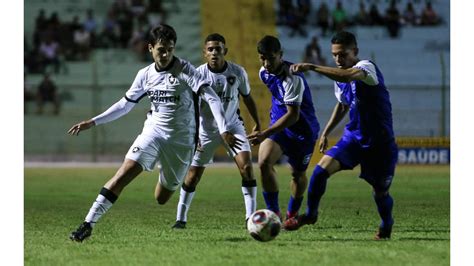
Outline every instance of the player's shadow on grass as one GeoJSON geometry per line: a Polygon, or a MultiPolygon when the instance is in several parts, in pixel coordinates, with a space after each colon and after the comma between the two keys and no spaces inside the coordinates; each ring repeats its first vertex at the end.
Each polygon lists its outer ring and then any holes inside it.
{"type": "Polygon", "coordinates": [[[245,237],[227,237],[229,238],[225,238],[224,241],[235,242],[244,242],[249,240],[249,238],[245,237]]]}

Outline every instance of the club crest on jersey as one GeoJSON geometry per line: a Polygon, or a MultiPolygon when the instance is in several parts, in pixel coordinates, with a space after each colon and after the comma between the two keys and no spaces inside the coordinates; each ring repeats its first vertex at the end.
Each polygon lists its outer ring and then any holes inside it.
{"type": "Polygon", "coordinates": [[[178,84],[178,80],[173,75],[169,75],[168,80],[171,85],[175,85],[178,84]]]}
{"type": "Polygon", "coordinates": [[[133,153],[135,153],[139,151],[141,149],[138,147],[134,147],[132,150],[133,153]]]}
{"type": "Polygon", "coordinates": [[[233,85],[235,83],[236,79],[236,77],[234,76],[230,76],[228,77],[227,78],[227,82],[231,85],[233,85]]]}

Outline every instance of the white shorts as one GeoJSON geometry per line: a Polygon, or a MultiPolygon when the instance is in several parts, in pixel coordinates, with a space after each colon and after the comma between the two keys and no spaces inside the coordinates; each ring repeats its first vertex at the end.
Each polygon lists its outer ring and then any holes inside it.
{"type": "Polygon", "coordinates": [[[199,138],[199,145],[196,151],[191,165],[193,166],[204,167],[213,162],[213,158],[216,150],[222,144],[230,157],[234,158],[238,153],[246,151],[250,152],[251,150],[249,142],[246,136],[245,128],[242,126],[230,128],[229,132],[233,134],[237,138],[243,141],[240,149],[236,149],[236,153],[224,142],[219,133],[214,133],[210,134],[200,129],[199,138]]]}
{"type": "Polygon", "coordinates": [[[181,185],[190,166],[191,159],[194,151],[194,146],[178,144],[158,137],[153,137],[141,134],[135,140],[125,157],[139,163],[145,171],[152,171],[154,168],[156,163],[158,162],[160,169],[159,181],[163,186],[169,190],[174,191],[181,185]]]}

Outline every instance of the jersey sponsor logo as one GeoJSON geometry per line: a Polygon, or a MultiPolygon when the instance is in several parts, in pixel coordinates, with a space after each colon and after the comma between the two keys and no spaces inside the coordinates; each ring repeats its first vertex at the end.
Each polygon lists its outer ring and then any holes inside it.
{"type": "Polygon", "coordinates": [[[132,150],[133,153],[135,153],[139,151],[141,149],[138,147],[134,147],[132,150]]]}
{"type": "Polygon", "coordinates": [[[233,85],[235,83],[236,79],[236,77],[234,76],[230,76],[228,77],[227,78],[227,82],[231,85],[233,85]]]}
{"type": "Polygon", "coordinates": [[[147,93],[149,98],[151,102],[156,103],[175,103],[180,101],[180,95],[168,95],[171,94],[167,91],[159,90],[152,90],[154,91],[149,90],[147,93]]]}

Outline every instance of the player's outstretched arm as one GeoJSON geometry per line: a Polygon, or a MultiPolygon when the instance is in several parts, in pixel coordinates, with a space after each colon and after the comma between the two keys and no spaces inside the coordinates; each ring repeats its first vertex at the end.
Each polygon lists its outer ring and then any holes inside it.
{"type": "Polygon", "coordinates": [[[255,124],[252,130],[254,132],[259,131],[261,130],[258,115],[256,104],[254,100],[251,95],[251,94],[248,95],[243,97],[244,104],[245,104],[251,116],[255,123],[255,124]]]}
{"type": "Polygon", "coordinates": [[[88,129],[95,125],[95,122],[91,119],[89,120],[83,121],[74,125],[69,129],[68,134],[77,136],[79,133],[80,132],[88,129]]]}
{"type": "Polygon", "coordinates": [[[333,112],[321,135],[319,143],[319,150],[322,154],[327,149],[328,143],[327,137],[342,119],[346,114],[349,109],[348,106],[345,105],[339,102],[338,102],[334,108],[333,112]]]}
{"type": "Polygon", "coordinates": [[[125,97],[120,100],[114,104],[104,112],[97,116],[89,120],[83,121],[75,125],[67,132],[72,135],[78,135],[80,131],[86,130],[95,125],[103,124],[117,119],[122,116],[126,114],[134,107],[136,103],[128,101],[125,97]]]}
{"type": "Polygon", "coordinates": [[[344,69],[324,66],[316,65],[308,63],[297,63],[299,64],[294,64],[290,66],[290,70],[292,73],[299,72],[304,72],[310,70],[321,74],[335,81],[342,82],[348,82],[356,80],[361,80],[366,78],[367,74],[363,70],[356,68],[352,68],[344,69]]]}

